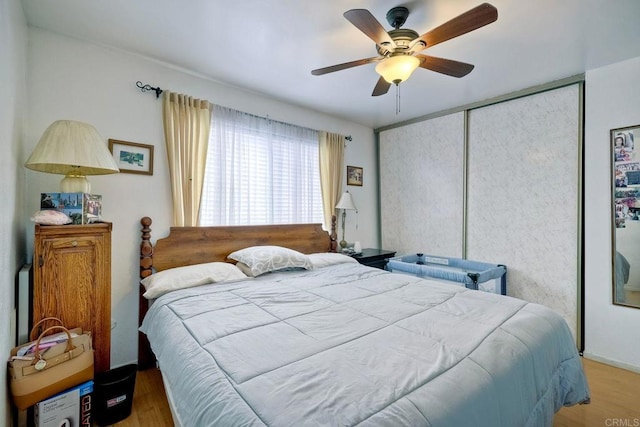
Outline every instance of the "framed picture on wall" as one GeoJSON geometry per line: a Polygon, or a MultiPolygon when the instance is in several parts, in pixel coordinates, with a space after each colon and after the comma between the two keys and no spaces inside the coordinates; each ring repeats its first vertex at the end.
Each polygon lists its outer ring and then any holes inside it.
{"type": "Polygon", "coordinates": [[[347,185],[358,186],[363,186],[363,168],[354,166],[347,166],[347,185]]]}
{"type": "Polygon", "coordinates": [[[154,147],[150,145],[111,139],[109,139],[109,149],[112,154],[117,165],[122,173],[153,175],[153,159],[154,147]]]}

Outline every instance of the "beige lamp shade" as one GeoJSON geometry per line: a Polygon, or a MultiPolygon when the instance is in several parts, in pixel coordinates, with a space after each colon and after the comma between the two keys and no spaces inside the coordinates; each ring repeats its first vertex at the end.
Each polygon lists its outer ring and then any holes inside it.
{"type": "Polygon", "coordinates": [[[336,209],[353,210],[357,210],[353,199],[351,194],[347,191],[342,194],[342,195],[336,206],[336,209]]]}
{"type": "Polygon", "coordinates": [[[420,64],[420,61],[417,57],[409,55],[396,55],[388,58],[377,64],[375,71],[379,74],[389,83],[398,84],[403,81],[407,80],[420,64]]]}
{"type": "Polygon", "coordinates": [[[65,120],[60,120],[53,123],[46,129],[37,145],[24,166],[30,169],[48,173],[65,174],[61,190],[65,192],[90,192],[90,185],[85,175],[97,175],[118,173],[119,169],[102,138],[93,126],[82,122],[65,120]]]}

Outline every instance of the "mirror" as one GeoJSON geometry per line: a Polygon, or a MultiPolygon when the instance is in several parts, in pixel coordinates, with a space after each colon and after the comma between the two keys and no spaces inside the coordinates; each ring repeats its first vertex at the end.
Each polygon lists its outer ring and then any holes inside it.
{"type": "Polygon", "coordinates": [[[616,129],[611,129],[612,183],[612,193],[613,219],[612,223],[613,289],[613,304],[640,308],[640,146],[636,149],[634,145],[636,139],[640,145],[640,125],[636,126],[616,129]]]}

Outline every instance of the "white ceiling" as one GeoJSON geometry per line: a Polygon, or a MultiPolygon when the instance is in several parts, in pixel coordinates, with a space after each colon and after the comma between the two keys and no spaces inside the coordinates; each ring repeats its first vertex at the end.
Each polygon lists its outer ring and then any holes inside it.
{"type": "Polygon", "coordinates": [[[498,21],[429,49],[422,53],[475,64],[475,69],[467,76],[459,79],[420,69],[400,86],[400,113],[396,114],[395,87],[384,96],[372,97],[371,93],[378,78],[373,63],[321,76],[311,76],[311,70],[339,63],[376,56],[375,44],[343,17],[344,11],[355,8],[367,8],[386,29],[390,29],[384,15],[393,6],[405,6],[411,11],[405,26],[421,34],[480,4],[482,0],[332,0],[314,1],[292,0],[21,0],[29,25],[133,52],[184,68],[215,80],[376,128],[571,76],[595,68],[640,55],[640,0],[489,0],[498,10],[498,21]]]}

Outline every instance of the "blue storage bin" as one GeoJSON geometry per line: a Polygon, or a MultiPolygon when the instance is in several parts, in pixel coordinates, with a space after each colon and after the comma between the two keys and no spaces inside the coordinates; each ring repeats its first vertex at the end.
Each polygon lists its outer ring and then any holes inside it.
{"type": "Polygon", "coordinates": [[[442,257],[418,253],[416,254],[393,257],[388,260],[387,269],[392,272],[414,275],[414,276],[448,281],[463,285],[467,288],[506,295],[506,277],[507,269],[505,265],[488,263],[457,258],[442,257]]]}

